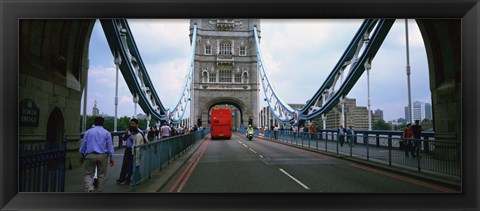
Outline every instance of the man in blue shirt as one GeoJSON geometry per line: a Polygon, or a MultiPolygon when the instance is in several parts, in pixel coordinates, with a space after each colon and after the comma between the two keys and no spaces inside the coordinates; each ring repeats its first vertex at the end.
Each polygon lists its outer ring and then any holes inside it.
{"type": "Polygon", "coordinates": [[[104,119],[101,117],[96,117],[94,120],[94,127],[86,131],[79,150],[81,157],[81,161],[84,165],[84,170],[85,192],[94,192],[93,177],[95,172],[95,168],[97,168],[98,186],[97,192],[102,192],[104,186],[104,182],[107,170],[107,163],[110,158],[110,166],[114,165],[113,155],[114,157],[114,151],[112,139],[110,132],[103,128],[104,119]]]}

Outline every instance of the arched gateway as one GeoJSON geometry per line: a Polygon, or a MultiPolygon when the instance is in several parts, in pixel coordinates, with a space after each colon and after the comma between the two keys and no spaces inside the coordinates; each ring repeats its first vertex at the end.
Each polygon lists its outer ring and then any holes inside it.
{"type": "Polygon", "coordinates": [[[208,112],[214,105],[227,104],[236,107],[239,111],[240,118],[236,118],[240,125],[245,125],[251,123],[258,126],[259,98],[259,82],[257,70],[257,59],[253,34],[253,26],[259,27],[260,23],[259,19],[190,19],[190,33],[192,33],[194,24],[197,24],[197,34],[195,58],[195,66],[193,84],[193,92],[191,95],[190,119],[200,126],[206,127],[208,123],[208,112]]]}

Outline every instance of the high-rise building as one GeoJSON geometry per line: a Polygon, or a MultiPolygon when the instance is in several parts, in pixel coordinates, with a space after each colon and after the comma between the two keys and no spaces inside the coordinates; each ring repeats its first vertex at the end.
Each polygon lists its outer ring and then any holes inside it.
{"type": "Polygon", "coordinates": [[[406,123],[410,123],[411,121],[410,115],[409,108],[407,105],[405,108],[405,121],[406,123]]]}
{"type": "Polygon", "coordinates": [[[376,110],[375,111],[373,115],[373,118],[372,123],[374,123],[380,120],[384,120],[383,115],[383,110],[378,109],[376,110]]]}
{"type": "Polygon", "coordinates": [[[413,120],[412,122],[416,120],[420,120],[421,121],[425,118],[425,114],[424,103],[418,101],[414,101],[412,106],[413,116],[413,120]]]}
{"type": "Polygon", "coordinates": [[[410,119],[410,115],[408,115],[408,107],[409,106],[405,107],[405,118],[407,123],[413,123],[413,121],[417,120],[423,121],[426,118],[432,120],[433,118],[432,113],[432,109],[431,104],[427,103],[425,103],[418,101],[412,102],[413,120],[412,122],[410,119]]]}
{"type": "Polygon", "coordinates": [[[430,120],[434,120],[433,119],[432,107],[430,103],[425,103],[425,118],[430,120]]]}

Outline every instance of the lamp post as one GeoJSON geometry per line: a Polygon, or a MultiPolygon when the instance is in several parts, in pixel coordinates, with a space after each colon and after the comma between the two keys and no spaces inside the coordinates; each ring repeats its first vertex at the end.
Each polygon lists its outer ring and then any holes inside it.
{"type": "Polygon", "coordinates": [[[134,101],[134,113],[133,117],[136,118],[137,118],[137,106],[139,99],[137,94],[134,94],[133,103],[134,101]]]}
{"type": "Polygon", "coordinates": [[[367,88],[368,102],[367,106],[368,124],[368,129],[369,131],[372,130],[371,113],[371,105],[370,88],[370,74],[371,64],[370,57],[365,64],[365,68],[367,71],[367,88]]]}
{"type": "Polygon", "coordinates": [[[114,132],[117,132],[117,121],[118,103],[118,81],[119,67],[121,63],[121,59],[120,54],[117,50],[117,55],[114,62],[115,62],[116,68],[116,77],[115,94],[115,103],[114,101],[115,107],[114,124],[114,132]]]}
{"type": "Polygon", "coordinates": [[[406,68],[407,79],[408,89],[408,113],[410,122],[413,122],[412,108],[411,99],[411,93],[410,74],[411,74],[409,56],[409,46],[408,27],[408,19],[405,19],[405,24],[406,42],[406,63],[407,61],[406,68]]]}

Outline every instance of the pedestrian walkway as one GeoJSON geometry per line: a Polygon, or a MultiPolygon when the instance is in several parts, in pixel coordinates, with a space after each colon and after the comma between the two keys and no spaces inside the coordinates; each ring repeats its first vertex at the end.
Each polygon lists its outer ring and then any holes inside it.
{"type": "MultiPolygon", "coordinates": [[[[106,179],[104,187],[104,192],[127,192],[130,190],[130,186],[126,185],[122,185],[116,184],[115,180],[119,177],[121,169],[123,158],[124,148],[120,149],[116,149],[114,155],[115,165],[112,167],[108,166],[107,171],[106,179]]],[[[65,192],[84,192],[85,187],[83,179],[83,165],[81,165],[66,172],[65,181],[65,192]]]]}
{"type": "MultiPolygon", "coordinates": [[[[168,181],[176,172],[192,155],[198,148],[205,139],[202,139],[193,144],[194,146],[178,157],[168,165],[162,168],[162,170],[151,176],[150,179],[134,187],[130,185],[121,185],[116,183],[116,181],[119,177],[121,170],[124,152],[125,148],[115,149],[114,159],[115,161],[115,165],[107,168],[107,172],[106,179],[103,191],[105,193],[137,192],[156,192],[165,185],[168,181]]],[[[77,167],[67,171],[65,178],[65,192],[85,192],[85,187],[83,177],[83,164],[77,167]]]]}

